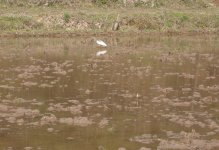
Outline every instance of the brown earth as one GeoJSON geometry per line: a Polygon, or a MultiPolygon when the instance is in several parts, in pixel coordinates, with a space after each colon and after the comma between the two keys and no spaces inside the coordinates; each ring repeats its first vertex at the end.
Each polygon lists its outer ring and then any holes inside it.
{"type": "Polygon", "coordinates": [[[219,6],[219,0],[214,0],[213,3],[217,6],[219,6]]]}

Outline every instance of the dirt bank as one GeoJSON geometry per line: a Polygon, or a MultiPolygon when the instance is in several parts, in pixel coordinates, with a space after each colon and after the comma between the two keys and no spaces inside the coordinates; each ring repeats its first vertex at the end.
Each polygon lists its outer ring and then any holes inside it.
{"type": "Polygon", "coordinates": [[[25,5],[20,6],[16,5],[0,4],[0,29],[1,33],[0,36],[47,36],[51,37],[62,36],[89,35],[113,34],[136,33],[136,34],[143,33],[171,34],[212,33],[218,33],[219,29],[219,10],[217,6],[218,1],[214,1],[214,3],[202,3],[193,6],[181,4],[180,7],[175,5],[170,7],[165,6],[157,5],[152,7],[146,6],[129,6],[125,7],[120,5],[110,6],[106,5],[102,6],[84,4],[84,5],[79,4],[72,6],[55,5],[53,6],[36,6],[28,7],[25,5]]]}

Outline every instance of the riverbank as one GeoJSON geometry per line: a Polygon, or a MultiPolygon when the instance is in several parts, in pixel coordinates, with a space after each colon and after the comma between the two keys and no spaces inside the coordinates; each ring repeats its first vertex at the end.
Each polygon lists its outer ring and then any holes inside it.
{"type": "Polygon", "coordinates": [[[204,34],[219,33],[219,10],[216,5],[205,8],[201,8],[197,9],[193,8],[183,8],[179,9],[173,8],[163,8],[127,7],[100,7],[91,5],[89,6],[74,7],[58,6],[47,7],[43,6],[32,7],[22,6],[14,6],[0,5],[0,36],[47,36],[51,37],[56,36],[98,35],[102,35],[109,34],[107,35],[120,34],[138,34],[142,33],[161,34],[204,34]],[[113,26],[115,23],[119,23],[119,27],[113,31],[113,26]]]}

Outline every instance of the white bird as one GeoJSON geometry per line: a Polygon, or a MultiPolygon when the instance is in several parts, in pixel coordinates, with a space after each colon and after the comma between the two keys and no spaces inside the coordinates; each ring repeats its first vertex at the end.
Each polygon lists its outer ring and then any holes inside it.
{"type": "Polygon", "coordinates": [[[107,44],[101,40],[98,40],[94,37],[91,38],[95,41],[96,41],[96,44],[103,47],[107,47],[107,44]]]}
{"type": "Polygon", "coordinates": [[[96,40],[96,43],[100,46],[107,47],[107,44],[101,40],[96,40]]]}
{"type": "Polygon", "coordinates": [[[108,52],[105,50],[101,51],[98,51],[96,54],[96,56],[100,56],[106,54],[108,52]]]}

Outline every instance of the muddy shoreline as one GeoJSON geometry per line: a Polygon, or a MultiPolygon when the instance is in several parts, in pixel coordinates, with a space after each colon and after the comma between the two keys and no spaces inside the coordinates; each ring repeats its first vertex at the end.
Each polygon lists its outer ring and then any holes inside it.
{"type": "Polygon", "coordinates": [[[72,37],[78,37],[99,36],[105,36],[109,37],[114,36],[133,36],[140,35],[159,36],[193,36],[212,35],[218,35],[219,33],[219,31],[176,31],[158,32],[121,32],[117,31],[117,32],[112,31],[110,32],[100,32],[96,33],[92,32],[51,32],[33,33],[22,32],[18,33],[2,33],[0,34],[0,38],[22,38],[37,37],[56,38],[60,38],[67,37],[71,38],[72,37]]]}

